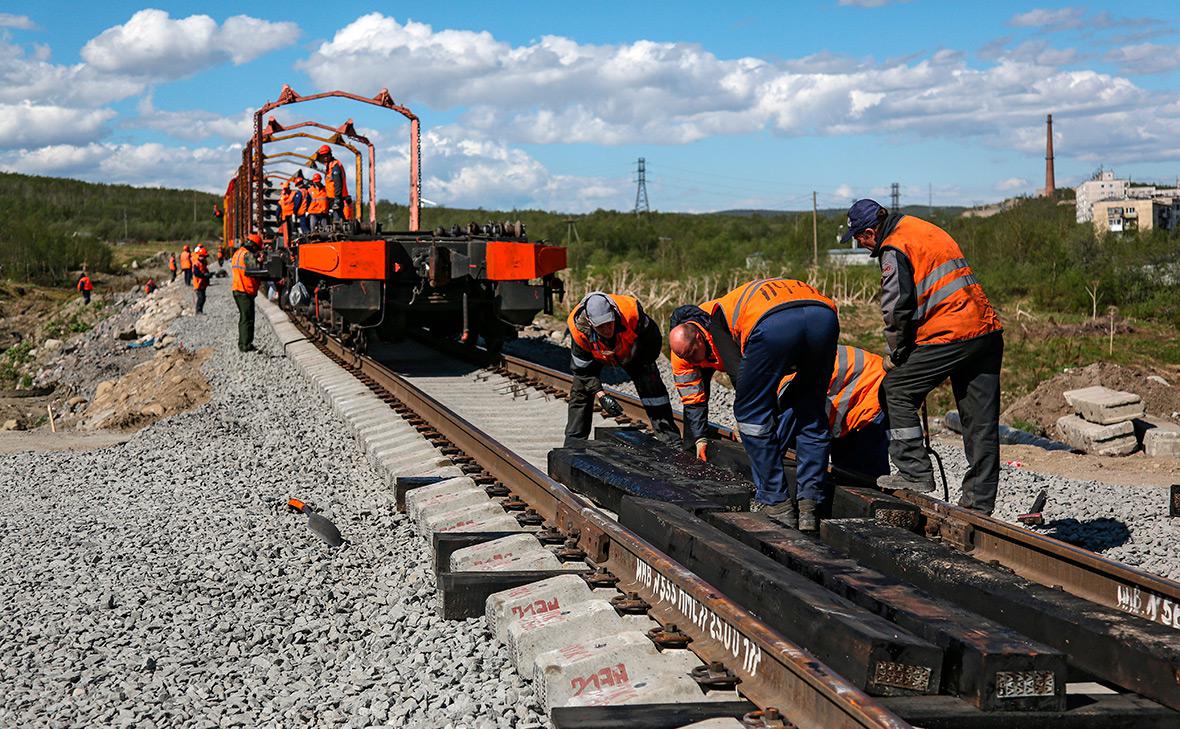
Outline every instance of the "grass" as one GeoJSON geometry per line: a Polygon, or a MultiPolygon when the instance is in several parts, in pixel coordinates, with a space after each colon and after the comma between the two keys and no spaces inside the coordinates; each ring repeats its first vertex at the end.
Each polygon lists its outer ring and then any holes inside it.
{"type": "Polygon", "coordinates": [[[20,371],[20,367],[32,361],[31,351],[33,347],[33,342],[25,340],[15,345],[6,350],[0,358],[0,384],[7,388],[18,387],[28,387],[31,383],[31,378],[20,371]]]}

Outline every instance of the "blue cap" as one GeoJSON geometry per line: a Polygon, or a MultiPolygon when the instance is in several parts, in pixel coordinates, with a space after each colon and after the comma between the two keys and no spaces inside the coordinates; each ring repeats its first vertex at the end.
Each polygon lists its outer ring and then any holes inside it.
{"type": "Polygon", "coordinates": [[[878,212],[884,208],[874,200],[865,198],[858,200],[849,208],[847,222],[848,228],[841,238],[841,243],[847,243],[857,234],[877,224],[878,212]]]}

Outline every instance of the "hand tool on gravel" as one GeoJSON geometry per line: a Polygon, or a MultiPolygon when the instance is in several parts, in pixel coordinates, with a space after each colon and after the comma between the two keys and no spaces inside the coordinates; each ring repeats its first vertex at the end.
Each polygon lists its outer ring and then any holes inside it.
{"type": "Polygon", "coordinates": [[[287,503],[288,507],[294,510],[305,514],[308,518],[307,524],[311,531],[331,546],[338,547],[342,545],[344,541],[337,527],[328,519],[317,513],[303,501],[295,498],[290,498],[287,503]]]}

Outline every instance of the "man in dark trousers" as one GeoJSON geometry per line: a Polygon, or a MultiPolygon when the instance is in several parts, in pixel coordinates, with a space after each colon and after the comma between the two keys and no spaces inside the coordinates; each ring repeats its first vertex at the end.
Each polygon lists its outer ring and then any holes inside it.
{"type": "Polygon", "coordinates": [[[709,337],[701,337],[690,320],[680,324],[668,334],[672,353],[686,362],[699,362],[713,356],[735,384],[734,416],[750,463],[756,489],[752,511],[763,511],[771,518],[807,530],[815,530],[817,506],[824,500],[823,488],[831,447],[831,432],[825,404],[836,358],[839,326],[835,303],[805,282],[787,279],[763,279],[751,281],[721,297],[699,305],[707,316],[702,329],[709,337]],[[797,500],[792,500],[784,475],[783,458],[789,441],[796,443],[797,469],[797,500]],[[784,377],[793,373],[794,379],[784,392],[781,387],[784,377]]]}
{"type": "Polygon", "coordinates": [[[84,304],[89,304],[91,301],[93,286],[91,279],[84,270],[76,285],[76,289],[82,293],[84,304]]]}
{"type": "Polygon", "coordinates": [[[594,405],[596,400],[609,415],[622,414],[618,403],[603,391],[600,376],[604,365],[621,367],[633,381],[657,438],[669,443],[677,443],[681,437],[674,423],[669,397],[656,363],[661,352],[662,336],[657,325],[643,310],[636,298],[624,295],[591,292],[569,314],[567,323],[571,337],[571,369],[574,379],[569,400],[566,440],[587,438],[590,433],[594,405]]]}
{"type": "Polygon", "coordinates": [[[332,223],[345,219],[344,208],[349,197],[344,165],[338,160],[334,158],[330,147],[326,144],[317,149],[316,161],[324,165],[324,186],[327,199],[327,212],[331,215],[332,223]]]}
{"type": "Polygon", "coordinates": [[[195,313],[199,315],[203,313],[203,308],[206,301],[207,290],[211,276],[210,276],[208,264],[208,254],[207,252],[196,255],[192,268],[193,284],[195,295],[195,313]]]}
{"type": "Polygon", "coordinates": [[[990,514],[994,508],[999,478],[999,452],[1000,374],[1003,351],[1002,325],[956,241],[938,226],[910,215],[891,213],[873,200],[861,199],[850,207],[845,241],[852,239],[880,259],[882,278],[881,304],[885,328],[887,374],[882,384],[889,428],[890,456],[899,473],[877,479],[880,487],[928,492],[935,488],[931,461],[925,449],[918,411],[929,392],[949,377],[963,426],[964,451],[970,466],[963,479],[960,505],[990,514]]]}
{"type": "Polygon", "coordinates": [[[256,233],[250,233],[246,242],[234,253],[231,260],[232,278],[232,294],[239,312],[239,337],[238,346],[240,351],[245,352],[254,351],[253,341],[254,335],[255,299],[259,286],[259,280],[247,274],[247,270],[253,268],[256,261],[255,256],[261,248],[261,236],[256,233]]]}

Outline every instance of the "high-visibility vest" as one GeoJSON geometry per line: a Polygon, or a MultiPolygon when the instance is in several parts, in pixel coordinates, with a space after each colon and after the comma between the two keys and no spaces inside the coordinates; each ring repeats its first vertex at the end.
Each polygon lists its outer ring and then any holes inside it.
{"type": "Polygon", "coordinates": [[[93,287],[92,283],[89,277],[85,275],[83,275],[78,282],[77,287],[77,291],[92,291],[93,287]]]}
{"type": "Polygon", "coordinates": [[[248,266],[248,250],[243,246],[235,252],[231,260],[232,276],[232,291],[237,292],[242,292],[252,297],[256,295],[259,287],[258,280],[246,274],[248,266]]]}
{"type": "MultiPolygon", "coordinates": [[[[674,352],[671,353],[671,360],[674,384],[683,405],[708,405],[708,391],[705,381],[704,370],[724,371],[724,365],[716,354],[713,339],[706,328],[696,321],[687,321],[688,325],[696,327],[701,335],[705,337],[711,351],[716,357],[710,361],[692,363],[682,358],[674,352]]],[[[787,375],[780,380],[779,389],[780,393],[794,375],[787,375]]]]}
{"type": "Polygon", "coordinates": [[[950,235],[932,223],[907,215],[899,220],[893,230],[881,244],[882,249],[893,248],[906,256],[912,266],[917,303],[914,320],[917,324],[915,339],[916,345],[939,344],[966,340],[1003,329],[1002,325],[983,290],[957,244],[950,235]]]}
{"type": "Polygon", "coordinates": [[[208,286],[208,268],[207,264],[198,259],[194,266],[193,287],[196,290],[205,290],[208,286]],[[198,277],[197,273],[203,274],[198,277]]]}
{"type": "Polygon", "coordinates": [[[311,195],[308,188],[300,188],[301,196],[301,202],[297,214],[301,216],[308,215],[311,202],[311,195]]]}
{"type": "Polygon", "coordinates": [[[327,196],[332,199],[346,197],[348,196],[347,183],[346,179],[347,177],[343,164],[337,159],[332,159],[329,163],[325,171],[324,185],[327,192],[327,196]],[[339,190],[335,189],[334,172],[334,168],[339,168],[341,176],[341,186],[339,190]]]}
{"type": "Polygon", "coordinates": [[[575,323],[576,318],[584,309],[586,298],[571,311],[567,319],[567,325],[573,340],[579,347],[590,354],[594,360],[617,366],[629,360],[633,348],[638,338],[640,323],[639,304],[636,298],[617,294],[607,294],[618,312],[613,340],[613,344],[609,344],[600,338],[592,329],[588,332],[581,331],[575,323]]]}
{"type": "Polygon", "coordinates": [[[328,195],[325,187],[321,185],[319,186],[313,186],[311,190],[311,203],[308,210],[308,214],[323,214],[327,212],[328,208],[328,195]]]}
{"type": "Polygon", "coordinates": [[[745,343],[759,321],[769,313],[785,308],[803,305],[824,305],[836,312],[836,303],[805,282],[789,279],[771,278],[752,281],[717,299],[702,304],[701,308],[713,316],[719,308],[724,315],[730,332],[744,355],[745,343]]]}
{"type": "Polygon", "coordinates": [[[175,256],[171,256],[169,262],[169,270],[173,272],[177,271],[177,264],[175,256]]]}
{"type": "Polygon", "coordinates": [[[280,193],[279,201],[281,209],[281,213],[284,218],[288,218],[295,214],[294,203],[294,192],[288,188],[280,193]]]}
{"type": "MultiPolygon", "coordinates": [[[[833,439],[859,430],[874,420],[881,412],[879,393],[880,385],[886,374],[881,356],[855,347],[839,345],[826,398],[826,409],[833,439]]],[[[784,378],[778,389],[779,396],[793,378],[793,374],[784,378]]]]}
{"type": "Polygon", "coordinates": [[[180,259],[180,266],[182,270],[189,270],[191,267],[191,254],[187,251],[182,251],[180,259]]]}
{"type": "Polygon", "coordinates": [[[206,248],[201,244],[197,244],[197,245],[193,252],[193,261],[195,262],[202,256],[207,256],[208,252],[206,248]]]}

